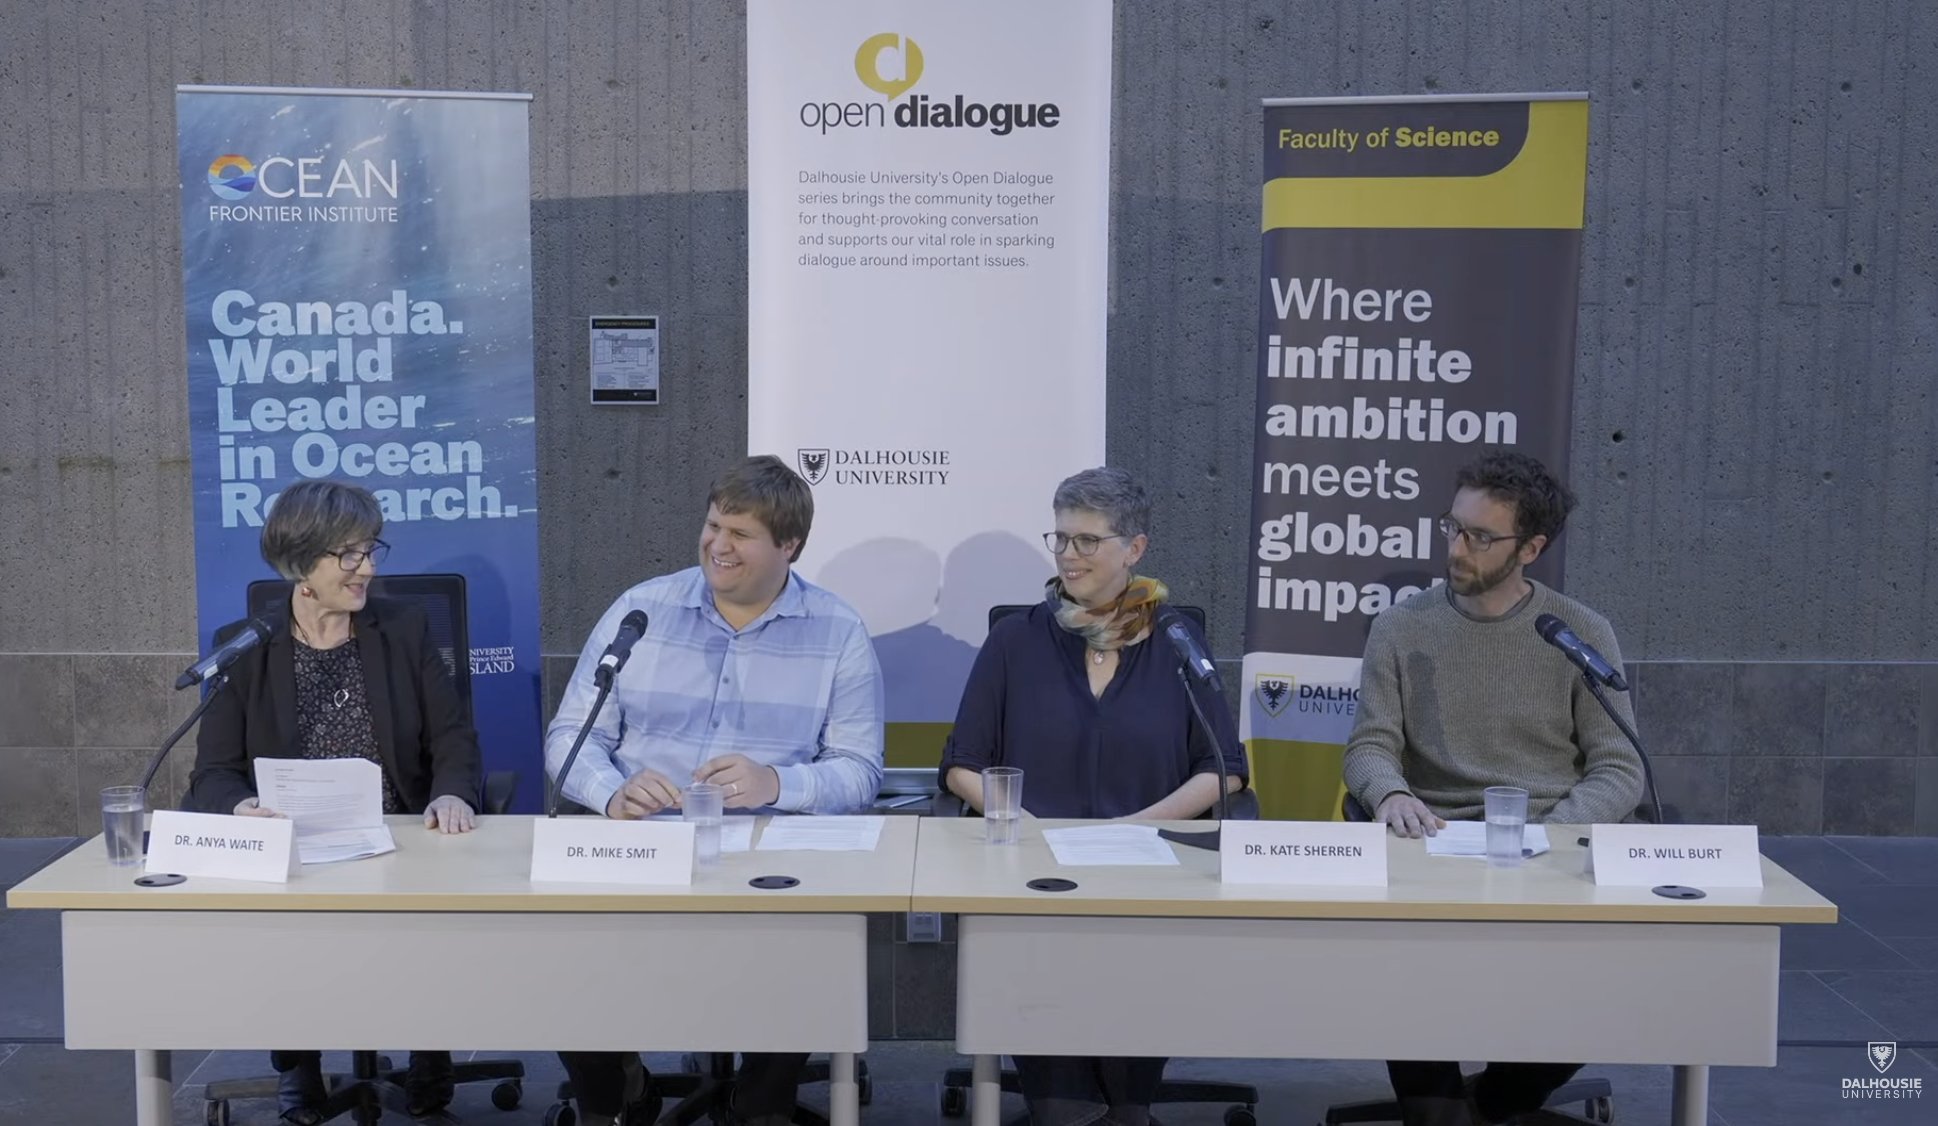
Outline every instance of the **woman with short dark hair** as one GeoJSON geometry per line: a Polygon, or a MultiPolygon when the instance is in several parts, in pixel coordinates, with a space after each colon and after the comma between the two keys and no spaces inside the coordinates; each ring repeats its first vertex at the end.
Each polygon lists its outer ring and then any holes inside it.
{"type": "MultiPolygon", "coordinates": [[[[369,598],[369,585],[386,551],[381,507],[368,489],[332,481],[303,481],[279,494],[264,524],[259,547],[266,562],[294,585],[286,613],[278,616],[267,641],[250,650],[229,670],[230,686],[215,697],[198,730],[197,760],[185,806],[207,813],[278,816],[258,805],[253,766],[258,758],[365,758],[381,767],[384,812],[422,814],[426,828],[452,834],[472,830],[481,787],[481,761],[476,735],[423,616],[414,609],[369,598]]],[[[325,1094],[319,1053],[312,1051],[273,1051],[282,1118],[295,1126],[315,1126],[325,1094]]],[[[451,1058],[448,1052],[412,1052],[407,1091],[412,1115],[434,1114],[452,1099],[451,1058]]],[[[218,639],[240,627],[218,630],[218,639]]]]}
{"type": "MultiPolygon", "coordinates": [[[[982,770],[995,765],[1024,770],[1023,808],[1037,818],[1196,818],[1218,802],[1217,745],[1230,749],[1230,782],[1242,788],[1249,776],[1228,711],[1220,704],[1207,712],[1217,743],[1194,721],[1174,652],[1155,635],[1159,609],[1169,596],[1163,583],[1135,572],[1148,545],[1151,505],[1145,490],[1124,470],[1097,467],[1063,480],[1052,497],[1056,529],[1044,536],[1059,571],[1047,582],[1043,602],[994,624],[973,666],[939,770],[939,784],[980,810],[982,770]]],[[[1032,1122],[1038,1126],[1146,1126],[1165,1063],[1164,1059],[1014,1056],[1032,1122]]]]}

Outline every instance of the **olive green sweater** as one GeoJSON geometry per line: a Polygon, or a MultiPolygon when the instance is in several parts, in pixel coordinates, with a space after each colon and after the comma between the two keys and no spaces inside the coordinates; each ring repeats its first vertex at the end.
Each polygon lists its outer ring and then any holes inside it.
{"type": "MultiPolygon", "coordinates": [[[[1623,665],[1612,628],[1600,614],[1531,579],[1534,590],[1526,603],[1500,619],[1472,619],[1456,607],[1444,583],[1420,592],[1375,617],[1365,650],[1356,722],[1344,756],[1344,782],[1370,813],[1392,792],[1408,791],[1446,819],[1476,819],[1483,815],[1483,790],[1490,785],[1519,786],[1529,791],[1529,821],[1602,823],[1626,821],[1641,802],[1645,778],[1639,758],[1590,693],[1573,664],[1537,635],[1534,622],[1544,613],[1557,615],[1619,670],[1623,665]]],[[[1627,695],[1610,692],[1613,705],[1633,724],[1627,695]]]]}

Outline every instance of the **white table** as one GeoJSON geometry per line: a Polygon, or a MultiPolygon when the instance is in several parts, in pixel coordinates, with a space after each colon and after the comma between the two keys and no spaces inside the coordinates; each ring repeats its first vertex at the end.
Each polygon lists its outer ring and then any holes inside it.
{"type": "Polygon", "coordinates": [[[532,818],[480,817],[477,831],[456,837],[430,833],[413,817],[390,818],[397,852],[368,860],[304,868],[286,885],[198,878],[170,888],[137,888],[138,869],[110,867],[97,837],[9,891],[9,907],[61,910],[66,1046],[135,1051],[137,1123],[163,1126],[171,1120],[170,1049],[353,1049],[405,1044],[457,1050],[581,1050],[831,1052],[831,1121],[854,1126],[860,1113],[854,1061],[867,1044],[866,912],[907,911],[917,835],[915,818],[890,817],[874,852],[752,852],[727,854],[684,889],[533,883],[528,879],[532,818]],[[747,882],[760,875],[794,875],[798,887],[758,891],[747,882]]]}
{"type": "Polygon", "coordinates": [[[1702,901],[1671,901],[1644,889],[1600,888],[1586,874],[1580,827],[1550,826],[1554,850],[1517,869],[1494,869],[1477,860],[1427,857],[1422,842],[1393,840],[1386,889],[1222,886],[1215,852],[1175,846],[1179,867],[1059,868],[1040,833],[1083,822],[1025,820],[1019,846],[985,846],[980,819],[923,820],[911,910],[959,913],[957,1050],[974,1057],[973,1126],[997,1126],[1002,1054],[1544,1061],[1671,1065],[1675,1076],[1674,1123],[1691,1126],[1706,1122],[1708,1066],[1773,1066],[1776,1056],[1779,923],[1834,923],[1836,907],[1766,859],[1763,890],[1714,890],[1702,901]],[[1024,886],[1039,876],[1075,880],[1076,890],[1040,893],[1024,886]]]}

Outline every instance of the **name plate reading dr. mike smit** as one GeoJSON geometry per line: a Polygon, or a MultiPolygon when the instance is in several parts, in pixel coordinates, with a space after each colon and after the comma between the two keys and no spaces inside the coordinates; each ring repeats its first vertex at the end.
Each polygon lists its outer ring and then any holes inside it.
{"type": "Polygon", "coordinates": [[[533,849],[531,875],[532,882],[577,882],[666,886],[690,886],[693,874],[693,825],[681,822],[623,821],[576,817],[561,819],[541,818],[533,822],[533,849]]]}
{"type": "Polygon", "coordinates": [[[1387,885],[1387,838],[1384,824],[1227,820],[1221,823],[1221,879],[1226,884],[1383,887],[1387,885]]]}

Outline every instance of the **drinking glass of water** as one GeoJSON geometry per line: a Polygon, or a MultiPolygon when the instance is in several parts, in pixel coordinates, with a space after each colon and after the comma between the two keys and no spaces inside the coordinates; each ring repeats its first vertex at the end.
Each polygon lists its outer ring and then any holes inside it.
{"type": "Polygon", "coordinates": [[[1012,767],[989,767],[982,772],[986,844],[1014,845],[1020,841],[1020,823],[1022,816],[1021,798],[1023,782],[1023,770],[1012,767]]]}
{"type": "Polygon", "coordinates": [[[692,783],[684,792],[682,799],[683,820],[694,825],[694,855],[696,864],[704,866],[717,862],[721,852],[721,840],[724,817],[724,787],[710,783],[692,783]]]}
{"type": "Polygon", "coordinates": [[[145,790],[142,786],[112,786],[100,791],[105,841],[109,863],[115,866],[138,866],[143,860],[142,839],[144,830],[145,790]]]}
{"type": "Polygon", "coordinates": [[[1524,830],[1527,816],[1528,790],[1516,787],[1496,786],[1484,790],[1487,860],[1491,867],[1513,867],[1522,864],[1524,830]]]}

